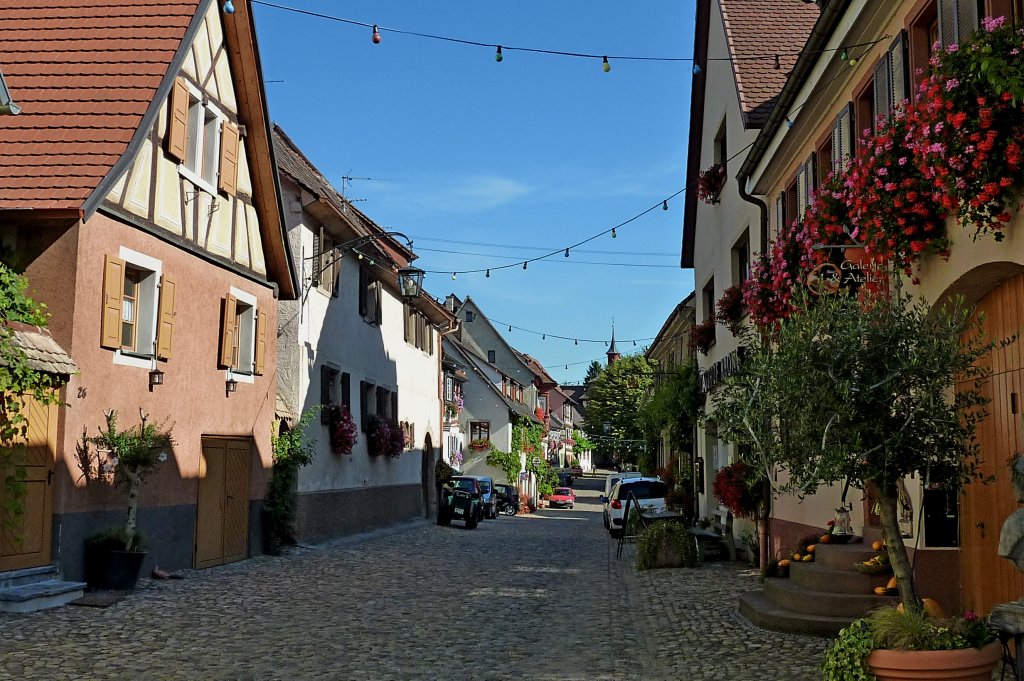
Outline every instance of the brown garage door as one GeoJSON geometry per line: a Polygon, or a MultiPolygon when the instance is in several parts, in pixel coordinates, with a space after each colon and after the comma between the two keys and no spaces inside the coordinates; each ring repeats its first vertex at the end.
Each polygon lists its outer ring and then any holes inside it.
{"type": "Polygon", "coordinates": [[[204,438],[202,443],[196,529],[195,566],[201,568],[237,561],[247,557],[248,538],[249,477],[251,462],[251,440],[204,438]]]}

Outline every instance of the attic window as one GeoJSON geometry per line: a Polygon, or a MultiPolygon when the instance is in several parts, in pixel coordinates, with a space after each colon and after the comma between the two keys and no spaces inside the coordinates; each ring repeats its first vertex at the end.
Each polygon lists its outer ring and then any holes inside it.
{"type": "Polygon", "coordinates": [[[475,318],[475,316],[474,312],[470,311],[467,310],[465,314],[465,320],[468,324],[468,322],[473,322],[475,318]]]}
{"type": "Polygon", "coordinates": [[[168,118],[167,153],[180,163],[179,168],[181,175],[206,192],[215,194],[219,190],[231,195],[236,192],[240,143],[240,129],[228,121],[223,113],[207,100],[198,88],[179,77],[172,88],[168,118]]]}

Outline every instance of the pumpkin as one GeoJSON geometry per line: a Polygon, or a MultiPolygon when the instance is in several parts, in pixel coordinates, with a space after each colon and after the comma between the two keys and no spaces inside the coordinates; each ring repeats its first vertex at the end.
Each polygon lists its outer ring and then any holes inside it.
{"type": "Polygon", "coordinates": [[[809,553],[809,554],[803,556],[801,560],[803,562],[808,562],[812,561],[814,557],[813,555],[809,553]]]}
{"type": "Polygon", "coordinates": [[[830,541],[830,535],[826,534],[822,535],[819,537],[820,543],[829,543],[830,541]]]}
{"type": "MultiPolygon", "coordinates": [[[[930,617],[937,619],[945,619],[945,613],[939,604],[934,600],[930,598],[922,598],[922,604],[925,614],[930,617]]],[[[904,612],[904,608],[901,602],[897,607],[898,612],[904,612]]]]}
{"type": "Polygon", "coordinates": [[[791,558],[795,561],[799,561],[802,559],[802,555],[799,553],[794,553],[791,558]]]}
{"type": "Polygon", "coordinates": [[[887,594],[887,588],[885,587],[879,586],[874,588],[874,592],[876,595],[883,596],[887,594]]]}
{"type": "Polygon", "coordinates": [[[885,545],[881,539],[877,539],[871,544],[871,548],[875,551],[881,551],[885,545]]]}
{"type": "Polygon", "coordinates": [[[783,559],[778,562],[778,567],[783,568],[789,567],[790,563],[790,559],[783,559]]]}
{"type": "Polygon", "coordinates": [[[898,585],[897,580],[895,576],[893,576],[888,582],[886,588],[891,589],[897,589],[898,585]]]}
{"type": "Polygon", "coordinates": [[[807,553],[812,554],[815,552],[816,546],[815,544],[810,544],[806,549],[807,553]]]}

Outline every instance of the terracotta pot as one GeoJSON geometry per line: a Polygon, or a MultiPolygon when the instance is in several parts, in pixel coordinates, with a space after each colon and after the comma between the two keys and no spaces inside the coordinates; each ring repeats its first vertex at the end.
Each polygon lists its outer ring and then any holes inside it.
{"type": "Polygon", "coordinates": [[[941,679],[955,681],[989,681],[993,670],[1001,656],[1001,648],[998,642],[993,642],[979,650],[973,648],[957,650],[925,651],[875,650],[867,657],[867,663],[873,674],[881,681],[909,681],[923,679],[941,679]]]}

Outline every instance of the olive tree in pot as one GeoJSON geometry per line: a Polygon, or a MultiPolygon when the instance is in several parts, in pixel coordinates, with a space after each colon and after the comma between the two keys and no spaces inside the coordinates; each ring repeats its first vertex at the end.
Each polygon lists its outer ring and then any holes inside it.
{"type": "Polygon", "coordinates": [[[149,421],[149,416],[140,409],[140,423],[126,430],[118,430],[116,410],[105,411],[105,427],[98,428],[99,434],[91,437],[85,430],[76,447],[76,457],[86,483],[100,482],[116,486],[125,494],[127,505],[124,525],[101,532],[86,541],[86,575],[92,578],[89,586],[113,589],[134,589],[145,553],[143,549],[141,533],[137,530],[137,518],[142,484],[159,464],[165,461],[174,442],[169,429],[149,421]]]}

